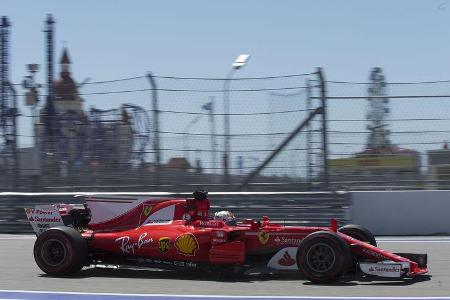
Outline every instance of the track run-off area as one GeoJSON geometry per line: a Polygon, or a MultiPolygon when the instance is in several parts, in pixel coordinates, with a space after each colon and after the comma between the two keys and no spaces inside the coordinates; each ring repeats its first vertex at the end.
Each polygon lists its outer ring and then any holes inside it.
{"type": "Polygon", "coordinates": [[[380,248],[395,252],[428,253],[428,266],[431,275],[409,280],[381,280],[374,278],[357,278],[349,277],[338,283],[322,285],[312,284],[296,273],[282,274],[252,274],[233,279],[224,280],[209,273],[173,271],[109,269],[94,268],[83,270],[75,276],[63,278],[48,277],[34,263],[33,253],[34,235],[0,235],[0,299],[141,299],[239,299],[252,299],[256,298],[275,299],[279,298],[292,299],[341,299],[390,299],[394,298],[405,299],[450,299],[450,237],[377,237],[380,248]]]}

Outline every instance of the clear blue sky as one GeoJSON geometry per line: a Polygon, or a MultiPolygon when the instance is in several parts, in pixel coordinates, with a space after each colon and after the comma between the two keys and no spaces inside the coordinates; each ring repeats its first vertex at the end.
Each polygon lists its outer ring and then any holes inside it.
{"type": "Polygon", "coordinates": [[[225,76],[231,62],[238,53],[252,53],[251,63],[241,72],[240,76],[267,75],[308,72],[319,66],[323,66],[329,79],[366,80],[370,67],[383,66],[390,80],[450,79],[450,3],[444,0],[418,1],[234,1],[107,1],[103,0],[47,1],[0,0],[0,14],[8,16],[12,23],[12,74],[14,81],[19,81],[24,74],[25,64],[32,62],[44,63],[44,40],[42,30],[46,13],[52,13],[56,19],[56,44],[59,51],[65,40],[72,55],[75,78],[81,80],[87,76],[99,80],[143,74],[148,70],[164,75],[225,76]]]}
{"type": "MultiPolygon", "coordinates": [[[[416,81],[450,79],[450,4],[449,0],[413,1],[269,1],[262,0],[218,1],[201,0],[179,1],[106,1],[0,0],[0,15],[7,15],[12,23],[11,48],[11,74],[14,82],[20,82],[25,74],[25,63],[44,63],[44,22],[47,13],[52,13],[56,20],[56,47],[58,60],[64,41],[68,47],[73,63],[72,71],[76,80],[80,81],[89,76],[93,81],[143,75],[149,70],[158,75],[217,77],[225,77],[234,58],[241,53],[250,53],[252,57],[248,65],[238,73],[240,77],[291,74],[310,72],[319,66],[324,68],[327,79],[335,80],[366,81],[372,66],[382,67],[389,81],[416,81]]],[[[29,124],[22,121],[20,131],[23,135],[30,131],[29,124]]],[[[358,113],[364,111],[365,104],[359,103],[358,113]]],[[[42,82],[45,75],[42,71],[38,79],[42,82]]],[[[21,112],[30,112],[25,107],[21,112]]]]}

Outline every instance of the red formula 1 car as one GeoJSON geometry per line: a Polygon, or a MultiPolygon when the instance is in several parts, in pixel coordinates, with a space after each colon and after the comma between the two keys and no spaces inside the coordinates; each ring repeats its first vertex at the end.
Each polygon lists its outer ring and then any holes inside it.
{"type": "Polygon", "coordinates": [[[262,266],[272,270],[302,272],[307,279],[314,282],[326,282],[337,281],[347,272],[385,277],[410,278],[427,273],[427,254],[396,254],[377,248],[376,241],[369,231],[357,225],[347,225],[338,229],[336,221],[332,220],[330,227],[284,226],[270,222],[269,217],[263,217],[262,221],[247,219],[237,223],[229,213],[218,213],[216,218],[209,218],[209,202],[206,191],[195,192],[193,199],[166,199],[142,197],[110,196],[87,197],[83,205],[62,204],[42,206],[26,209],[27,216],[38,236],[34,246],[35,261],[44,272],[51,275],[70,275],[89,265],[118,265],[170,269],[198,269],[216,271],[244,272],[262,266]]]}

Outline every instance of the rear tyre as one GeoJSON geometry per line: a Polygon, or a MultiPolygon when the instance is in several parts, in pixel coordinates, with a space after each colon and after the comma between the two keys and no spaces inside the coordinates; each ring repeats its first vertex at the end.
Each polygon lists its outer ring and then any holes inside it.
{"type": "Polygon", "coordinates": [[[335,233],[326,231],[319,231],[309,235],[300,243],[297,254],[297,264],[300,272],[302,272],[307,279],[313,282],[320,283],[324,283],[333,282],[339,280],[346,271],[351,263],[350,249],[346,243],[335,233]]]}
{"type": "Polygon", "coordinates": [[[37,264],[41,270],[50,275],[58,276],[74,274],[80,270],[86,264],[88,255],[88,249],[87,244],[79,232],[72,228],[68,227],[56,227],[48,230],[41,234],[37,239],[34,246],[34,257],[37,264]]]}
{"type": "Polygon", "coordinates": [[[353,224],[348,224],[350,225],[346,225],[339,228],[338,231],[351,237],[370,244],[376,247],[377,243],[373,235],[369,230],[362,226],[353,224]]]}

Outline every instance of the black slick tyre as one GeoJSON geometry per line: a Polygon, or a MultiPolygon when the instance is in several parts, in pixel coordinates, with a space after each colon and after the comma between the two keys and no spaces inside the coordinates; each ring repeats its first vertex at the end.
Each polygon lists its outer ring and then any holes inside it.
{"type": "Polygon", "coordinates": [[[334,232],[323,231],[319,231],[311,234],[302,240],[299,246],[297,254],[297,263],[299,271],[303,273],[306,278],[311,281],[317,283],[326,283],[338,281],[346,272],[351,262],[350,250],[347,244],[334,232]]]}
{"type": "Polygon", "coordinates": [[[369,230],[362,226],[353,224],[348,224],[350,225],[346,225],[339,228],[338,231],[351,237],[370,244],[376,247],[377,243],[375,238],[371,232],[369,230]]]}
{"type": "Polygon", "coordinates": [[[87,242],[83,238],[79,232],[72,228],[68,227],[55,227],[43,232],[37,239],[34,245],[34,257],[37,264],[41,270],[50,275],[57,276],[71,275],[79,271],[85,264],[87,262],[88,252],[87,242]]]}

